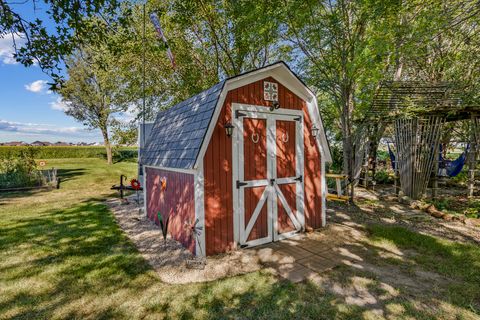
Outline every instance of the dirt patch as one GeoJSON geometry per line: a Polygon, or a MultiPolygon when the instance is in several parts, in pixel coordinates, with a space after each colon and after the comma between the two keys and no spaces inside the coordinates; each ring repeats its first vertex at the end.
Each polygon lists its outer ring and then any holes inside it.
{"type": "Polygon", "coordinates": [[[447,221],[435,218],[420,210],[414,209],[407,205],[399,203],[387,190],[381,189],[374,191],[358,188],[356,205],[349,206],[333,202],[328,202],[328,213],[327,221],[355,226],[359,226],[370,223],[377,223],[389,225],[398,225],[419,233],[445,238],[450,240],[468,243],[480,244],[480,227],[456,221],[447,221]]]}

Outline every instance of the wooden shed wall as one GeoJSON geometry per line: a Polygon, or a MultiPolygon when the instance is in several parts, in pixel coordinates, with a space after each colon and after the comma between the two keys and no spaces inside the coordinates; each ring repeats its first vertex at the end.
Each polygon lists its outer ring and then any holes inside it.
{"type": "Polygon", "coordinates": [[[146,190],[148,190],[146,195],[147,213],[148,217],[158,225],[159,223],[157,216],[157,212],[161,212],[163,220],[165,222],[168,215],[170,217],[168,232],[173,238],[181,243],[193,253],[195,253],[195,241],[193,237],[185,228],[185,222],[193,222],[195,217],[194,188],[194,175],[185,173],[175,172],[147,167],[145,168],[146,174],[146,190]],[[167,182],[165,190],[162,190],[161,178],[165,177],[167,182]]]}
{"type": "Polygon", "coordinates": [[[233,198],[232,175],[232,139],[225,136],[224,124],[231,121],[231,109],[232,103],[242,103],[261,106],[269,106],[271,102],[263,100],[263,81],[278,82],[280,108],[302,110],[304,115],[304,141],[305,147],[304,151],[305,167],[305,217],[306,225],[315,228],[322,227],[322,193],[320,152],[314,138],[310,135],[312,123],[305,102],[272,77],[268,77],[228,92],[210,141],[204,159],[204,178],[205,228],[206,254],[210,255],[231,250],[234,242],[233,235],[233,198]]]}

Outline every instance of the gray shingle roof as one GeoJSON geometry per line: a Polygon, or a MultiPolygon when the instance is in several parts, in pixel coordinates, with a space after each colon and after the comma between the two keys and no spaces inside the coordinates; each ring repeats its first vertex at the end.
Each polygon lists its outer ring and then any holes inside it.
{"type": "Polygon", "coordinates": [[[223,81],[210,88],[188,99],[177,104],[171,108],[158,114],[149,137],[146,142],[145,150],[140,160],[142,164],[152,166],[187,169],[193,168],[199,152],[225,81],[223,81]]]}

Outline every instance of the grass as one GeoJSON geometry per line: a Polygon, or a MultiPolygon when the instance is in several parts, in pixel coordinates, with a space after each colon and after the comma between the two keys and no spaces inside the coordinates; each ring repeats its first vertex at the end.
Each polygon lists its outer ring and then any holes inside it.
{"type": "Polygon", "coordinates": [[[401,250],[414,250],[417,254],[412,257],[414,264],[422,267],[423,270],[432,271],[455,281],[446,286],[447,294],[447,300],[454,304],[473,311],[480,314],[480,249],[477,245],[469,244],[464,244],[440,239],[410,231],[400,227],[387,227],[379,225],[373,225],[368,227],[373,243],[385,241],[393,245],[401,250]]]}
{"type": "Polygon", "coordinates": [[[370,236],[363,245],[371,253],[365,257],[369,263],[388,268],[412,266],[450,276],[454,281],[448,283],[439,295],[427,295],[403,288],[395,283],[361,269],[344,266],[323,275],[323,283],[308,282],[296,284],[281,280],[263,271],[207,283],[182,285],[169,285],[161,282],[157,276],[118,227],[102,200],[113,195],[110,186],[118,181],[121,172],[131,178],[135,176],[136,164],[121,162],[108,167],[102,159],[62,159],[49,161],[49,165],[58,167],[62,176],[61,189],[45,192],[0,194],[0,319],[63,319],[67,318],[114,319],[232,319],[340,319],[407,318],[433,319],[438,317],[474,319],[478,300],[478,274],[480,259],[478,248],[454,243],[422,235],[405,233],[405,229],[371,225],[370,236]],[[400,250],[414,250],[419,253],[411,259],[392,264],[380,255],[385,243],[400,250]],[[389,286],[401,295],[387,293],[389,286]],[[435,264],[436,259],[440,259],[442,266],[435,264]],[[354,303],[359,300],[366,303],[354,303]]]}
{"type": "Polygon", "coordinates": [[[284,281],[279,281],[270,274],[260,272],[209,283],[173,286],[161,282],[157,276],[117,226],[112,215],[101,201],[113,193],[108,188],[117,181],[120,174],[125,173],[129,178],[134,176],[136,168],[133,163],[119,163],[108,166],[100,159],[63,159],[49,161],[50,165],[58,167],[62,178],[61,189],[47,192],[13,193],[0,196],[0,318],[31,319],[84,318],[227,318],[241,315],[246,318],[282,318],[288,314],[297,315],[303,318],[331,318],[335,311],[329,304],[331,296],[323,293],[318,287],[307,284],[296,286],[284,281]]]}

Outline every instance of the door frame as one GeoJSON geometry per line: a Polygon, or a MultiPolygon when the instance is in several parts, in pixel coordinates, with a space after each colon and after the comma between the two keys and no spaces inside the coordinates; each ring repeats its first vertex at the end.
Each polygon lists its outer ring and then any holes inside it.
{"type": "MultiPolygon", "coordinates": [[[[296,181],[296,217],[300,226],[300,231],[305,229],[304,188],[304,115],[302,110],[278,109],[271,111],[269,107],[236,103],[232,103],[232,123],[234,127],[232,138],[232,173],[234,240],[235,246],[241,243],[244,236],[241,225],[245,225],[244,218],[244,210],[240,209],[244,206],[242,188],[237,188],[236,181],[243,181],[243,170],[240,171],[240,155],[243,159],[243,143],[240,145],[240,133],[243,138],[243,117],[236,117],[237,111],[241,112],[250,118],[266,119],[267,139],[267,180],[272,176],[277,177],[276,152],[276,121],[280,120],[293,121],[292,117],[301,117],[300,121],[297,121],[296,129],[295,170],[297,176],[303,176],[302,182],[296,181]],[[268,130],[273,130],[269,134],[268,130]],[[274,140],[269,141],[269,137],[274,140]]],[[[278,219],[277,200],[279,196],[270,196],[267,203],[268,221],[268,242],[264,238],[251,241],[247,246],[249,247],[290,237],[299,232],[295,230],[286,233],[278,234],[278,219]]],[[[269,192],[276,192],[273,186],[269,192]]],[[[267,184],[267,188],[271,187],[267,184]]]]}

